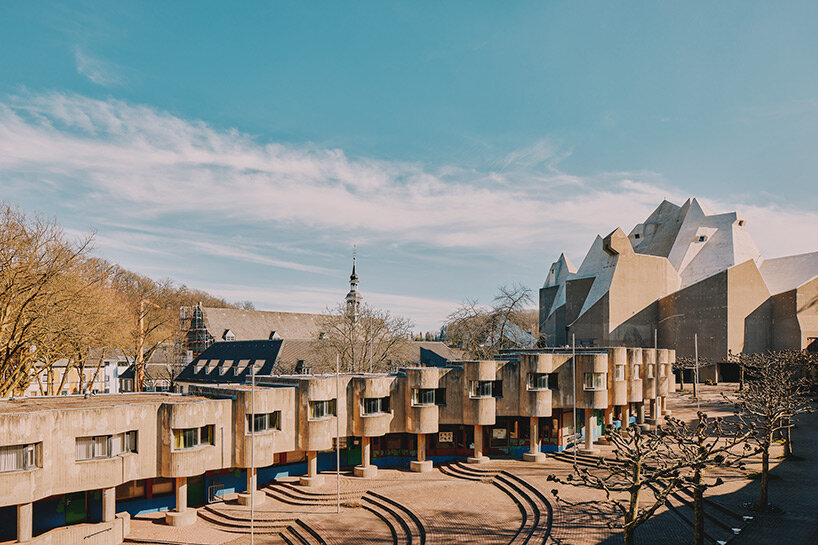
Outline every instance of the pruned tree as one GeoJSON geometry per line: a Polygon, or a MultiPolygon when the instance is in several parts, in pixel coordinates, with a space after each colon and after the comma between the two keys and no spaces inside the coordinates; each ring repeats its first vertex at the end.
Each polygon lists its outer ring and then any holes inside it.
{"type": "Polygon", "coordinates": [[[349,313],[345,305],[341,304],[325,312],[317,322],[319,332],[316,338],[315,350],[322,364],[323,370],[334,370],[336,354],[339,358],[341,369],[347,372],[388,371],[391,367],[405,362],[406,358],[405,350],[408,345],[414,326],[410,319],[362,304],[355,315],[349,313]]]}
{"type": "Polygon", "coordinates": [[[614,506],[625,517],[622,526],[625,545],[634,545],[636,529],[650,519],[673,491],[677,489],[683,478],[683,471],[687,462],[678,458],[666,436],[660,432],[642,430],[637,426],[615,430],[606,435],[613,448],[614,459],[600,458],[596,467],[586,467],[574,466],[574,473],[564,480],[552,474],[547,477],[549,481],[604,491],[604,499],[573,502],[561,497],[557,488],[551,492],[558,500],[573,505],[606,503],[614,506]],[[642,505],[643,493],[647,490],[653,492],[652,498],[642,505]]]}
{"type": "Polygon", "coordinates": [[[761,482],[758,509],[768,508],[768,492],[770,448],[777,433],[789,428],[798,415],[809,412],[811,408],[808,397],[809,385],[802,369],[795,365],[792,357],[785,353],[769,352],[755,356],[752,366],[747,367],[748,381],[744,389],[737,393],[736,408],[739,418],[747,425],[754,429],[753,435],[749,438],[758,448],[762,455],[761,482]]]}
{"type": "Polygon", "coordinates": [[[667,415],[659,431],[672,451],[684,465],[683,484],[691,488],[694,501],[693,545],[704,545],[704,494],[707,489],[723,484],[723,480],[719,477],[708,479],[706,473],[714,468],[725,467],[743,467],[742,460],[756,453],[747,442],[754,430],[739,419],[709,418],[705,413],[697,412],[697,419],[690,424],[667,415]]]}
{"type": "Polygon", "coordinates": [[[679,373],[679,382],[684,390],[684,372],[688,370],[693,371],[692,381],[694,398],[699,398],[699,385],[697,379],[697,369],[708,363],[699,358],[698,360],[692,357],[678,356],[672,366],[674,372],[679,373]]]}

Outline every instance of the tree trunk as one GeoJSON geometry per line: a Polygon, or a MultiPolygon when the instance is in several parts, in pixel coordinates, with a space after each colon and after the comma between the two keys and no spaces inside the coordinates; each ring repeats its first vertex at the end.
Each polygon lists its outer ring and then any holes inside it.
{"type": "Polygon", "coordinates": [[[634,529],[626,526],[623,531],[624,531],[624,545],[635,545],[634,529]]]}
{"type": "Polygon", "coordinates": [[[697,468],[694,475],[693,496],[694,494],[694,545],[704,545],[704,515],[703,494],[704,490],[701,484],[702,477],[701,470],[697,468]]]}
{"type": "Polygon", "coordinates": [[[771,433],[768,441],[762,447],[762,466],[761,481],[759,505],[759,509],[766,509],[768,501],[768,484],[769,462],[769,453],[770,443],[772,438],[771,433]]]}
{"type": "Polygon", "coordinates": [[[791,423],[789,418],[783,419],[785,425],[784,436],[784,456],[788,457],[792,456],[791,423]]]}
{"type": "Polygon", "coordinates": [[[740,363],[739,387],[739,391],[742,391],[744,388],[744,365],[740,363]]]}

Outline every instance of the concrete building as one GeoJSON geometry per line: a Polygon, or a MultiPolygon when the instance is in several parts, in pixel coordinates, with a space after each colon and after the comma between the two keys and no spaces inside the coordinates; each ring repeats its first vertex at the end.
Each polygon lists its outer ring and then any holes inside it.
{"type": "Polygon", "coordinates": [[[216,343],[190,364],[177,379],[185,394],[154,393],[26,398],[0,401],[0,540],[87,545],[86,538],[93,535],[95,545],[117,545],[128,532],[129,515],[162,510],[168,525],[187,525],[197,517],[194,508],[225,493],[238,492],[245,503],[258,485],[284,475],[300,475],[304,487],[320,483],[322,470],[335,468],[334,446],[341,448],[341,465],[352,466],[358,478],[377,478],[377,466],[407,465],[414,471],[431,471],[433,463],[460,457],[477,464],[498,453],[539,461],[547,451],[562,450],[577,440],[590,452],[604,427],[646,422],[663,414],[666,394],[673,389],[673,351],[635,348],[581,349],[575,357],[565,350],[529,350],[502,354],[497,361],[462,361],[439,367],[407,367],[391,374],[277,375],[273,372],[281,340],[216,343]],[[256,377],[255,393],[249,383],[252,372],[256,377]]]}
{"type": "Polygon", "coordinates": [[[772,259],[763,259],[751,238],[746,221],[738,212],[711,214],[694,198],[679,206],[664,200],[645,222],[634,227],[628,235],[618,228],[605,237],[597,236],[578,269],[563,255],[551,266],[540,294],[539,315],[541,339],[546,346],[566,346],[574,336],[579,345],[594,346],[622,345],[628,346],[666,346],[675,348],[680,356],[692,356],[694,352],[694,334],[698,336],[699,354],[703,359],[716,362],[725,360],[729,353],[756,352],[772,349],[801,349],[818,350],[818,252],[772,259]]]}

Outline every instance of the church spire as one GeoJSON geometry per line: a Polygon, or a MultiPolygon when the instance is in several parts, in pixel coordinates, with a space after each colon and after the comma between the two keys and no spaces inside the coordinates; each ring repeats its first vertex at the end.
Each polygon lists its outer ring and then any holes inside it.
{"type": "Polygon", "coordinates": [[[356,272],[356,246],[353,249],[353,260],[352,271],[349,282],[350,286],[350,290],[345,298],[347,314],[352,317],[353,321],[356,320],[359,314],[360,304],[362,297],[358,290],[358,276],[356,272]]]}

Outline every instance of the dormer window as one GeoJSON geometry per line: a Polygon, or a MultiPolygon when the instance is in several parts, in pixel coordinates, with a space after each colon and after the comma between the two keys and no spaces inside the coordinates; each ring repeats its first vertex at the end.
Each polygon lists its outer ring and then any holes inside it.
{"type": "Polygon", "coordinates": [[[226,341],[235,341],[236,337],[232,330],[228,329],[224,331],[222,338],[226,341]]]}
{"type": "Polygon", "coordinates": [[[282,340],[282,336],[278,335],[276,331],[271,331],[269,336],[268,340],[282,340]]]}
{"type": "Polygon", "coordinates": [[[697,242],[704,242],[707,240],[707,236],[705,235],[701,235],[697,237],[697,242]]]}

